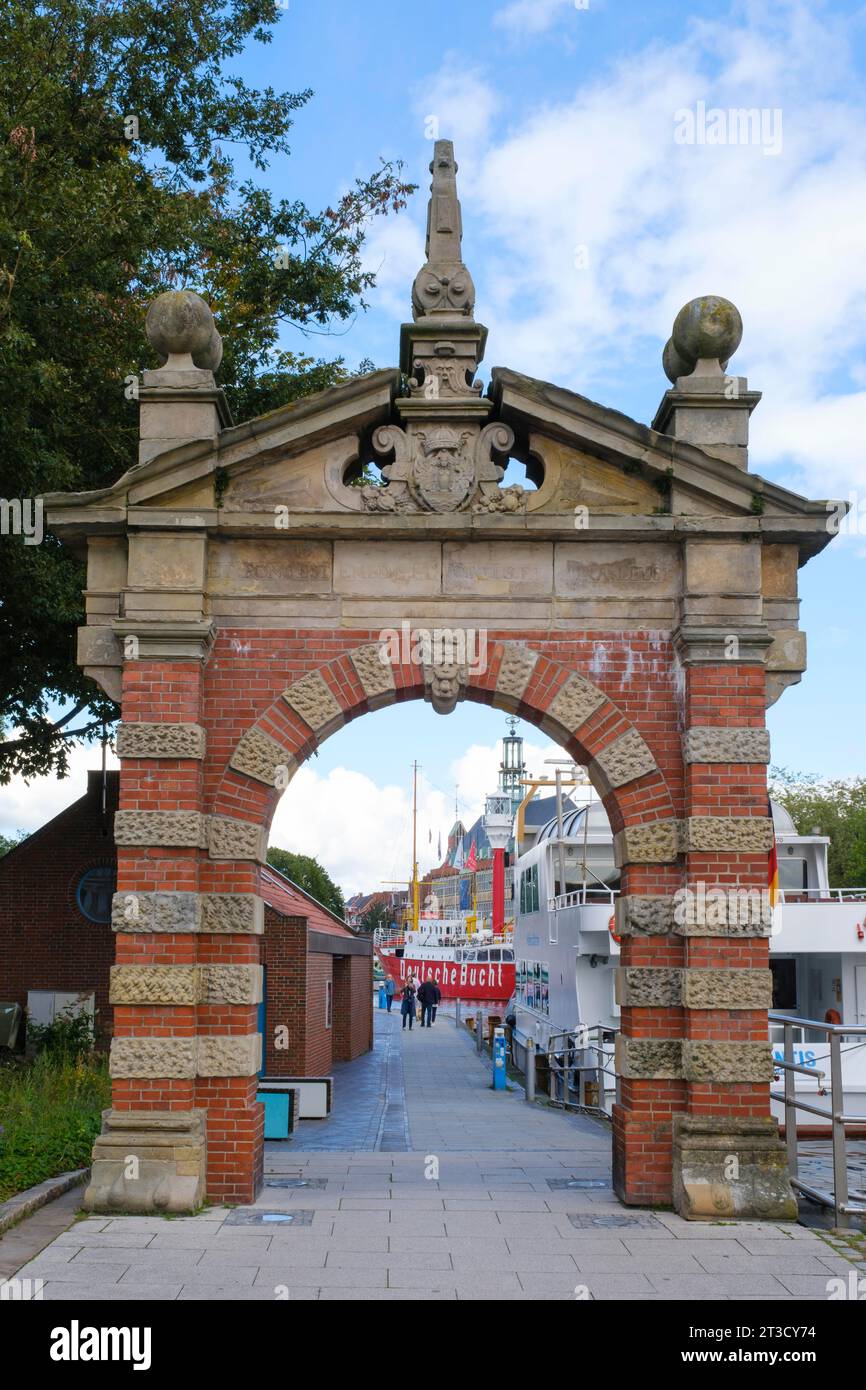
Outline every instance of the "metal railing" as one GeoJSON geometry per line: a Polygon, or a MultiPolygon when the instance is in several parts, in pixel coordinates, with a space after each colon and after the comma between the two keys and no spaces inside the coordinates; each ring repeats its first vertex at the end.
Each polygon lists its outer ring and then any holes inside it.
{"type": "Polygon", "coordinates": [[[614,905],[620,893],[620,889],[583,886],[579,889],[573,890],[567,893],[548,898],[548,911],[558,911],[577,906],[600,905],[614,905]]]}
{"type": "Polygon", "coordinates": [[[815,902],[825,904],[830,902],[843,903],[849,902],[853,903],[866,902],[866,887],[848,887],[844,888],[815,888],[779,889],[779,900],[783,903],[798,903],[815,902]]]}
{"type": "Polygon", "coordinates": [[[845,1115],[841,1044],[844,1036],[866,1037],[866,1025],[831,1024],[770,1011],[769,1020],[784,1027],[784,1061],[775,1061],[775,1066],[784,1072],[784,1091],[770,1090],[771,1098],[784,1102],[787,1157],[792,1186],[816,1203],[833,1210],[835,1225],[842,1230],[851,1226],[851,1217],[866,1218],[866,1192],[849,1188],[846,1136],[846,1125],[866,1125],[866,1115],[845,1115]],[[831,1122],[833,1185],[832,1190],[819,1189],[799,1179],[796,1113],[799,1109],[831,1122]],[[828,1039],[830,1064],[830,1110],[796,1098],[795,1084],[796,1073],[822,1079],[827,1073],[794,1062],[794,1028],[807,1028],[821,1033],[828,1039]]]}
{"type": "Polygon", "coordinates": [[[620,1030],[616,1026],[597,1024],[580,1029],[552,1034],[548,1036],[546,1056],[550,1081],[550,1100],[566,1108],[610,1118],[605,1106],[605,1076],[615,1076],[615,1072],[607,1065],[613,1041],[620,1030]],[[587,1101],[587,1084],[595,1084],[597,1100],[594,1104],[587,1101]],[[595,1066],[589,1066],[577,1056],[588,1052],[595,1053],[595,1066]],[[578,1075],[577,1101],[572,1098],[574,1089],[572,1078],[575,1071],[578,1075]],[[593,1075],[596,1081],[589,1081],[593,1075]]]}

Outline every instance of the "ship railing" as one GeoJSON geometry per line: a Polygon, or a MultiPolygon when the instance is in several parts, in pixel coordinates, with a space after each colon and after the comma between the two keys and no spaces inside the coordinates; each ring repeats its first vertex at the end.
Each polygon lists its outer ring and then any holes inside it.
{"type": "Polygon", "coordinates": [[[617,1026],[598,1023],[594,1025],[583,1025],[573,1030],[549,1034],[546,1057],[550,1082],[550,1101],[562,1108],[609,1119],[610,1115],[605,1103],[605,1091],[615,1091],[616,1075],[613,1063],[615,1038],[620,1030],[617,1026]],[[586,1052],[593,1054],[595,1060],[588,1066],[585,1057],[586,1052]],[[590,1086],[594,1088],[596,1100],[588,1100],[590,1086]],[[609,1087],[605,1084],[608,1077],[613,1079],[614,1085],[609,1087]]]}
{"type": "Polygon", "coordinates": [[[784,1072],[784,1090],[770,1090],[771,1097],[784,1103],[786,1143],[789,1170],[792,1186],[811,1200],[833,1211],[835,1226],[840,1229],[850,1228],[853,1218],[866,1219],[866,1193],[849,1185],[847,1146],[847,1127],[866,1125],[866,1115],[845,1114],[842,1066],[842,1040],[847,1037],[861,1037],[866,1045],[866,1025],[831,1024],[770,1011],[769,1022],[784,1025],[784,1060],[775,1062],[775,1068],[784,1072]],[[797,1110],[808,1112],[830,1122],[832,1143],[833,1189],[819,1188],[800,1179],[797,1140],[797,1110]],[[822,1078],[826,1073],[794,1062],[794,1032],[803,1028],[820,1032],[829,1042],[830,1080],[830,1109],[797,1098],[795,1087],[796,1073],[822,1078]]]}
{"type": "Polygon", "coordinates": [[[847,887],[843,888],[813,888],[779,889],[779,901],[790,904],[801,903],[866,903],[866,887],[847,887]]]}
{"type": "Polygon", "coordinates": [[[558,911],[581,906],[598,905],[613,905],[619,895],[620,889],[583,886],[578,889],[548,898],[548,911],[558,911]]]}

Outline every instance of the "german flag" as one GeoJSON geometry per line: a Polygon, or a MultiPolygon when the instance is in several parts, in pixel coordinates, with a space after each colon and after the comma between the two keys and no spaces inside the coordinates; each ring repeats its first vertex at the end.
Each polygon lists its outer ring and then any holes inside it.
{"type": "MultiPolygon", "coordinates": [[[[779,880],[778,863],[776,841],[774,832],[772,844],[768,857],[768,878],[769,900],[771,911],[776,908],[779,897],[779,880]]],[[[773,826],[772,813],[772,805],[768,802],[768,812],[773,826]]]]}

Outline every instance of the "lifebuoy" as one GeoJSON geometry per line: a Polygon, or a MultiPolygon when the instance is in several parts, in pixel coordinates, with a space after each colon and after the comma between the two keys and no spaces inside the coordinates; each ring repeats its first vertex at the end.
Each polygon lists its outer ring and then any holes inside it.
{"type": "Polygon", "coordinates": [[[620,943],[620,938],[615,929],[615,914],[612,914],[609,920],[608,927],[609,932],[614,942],[619,945],[620,943]]]}

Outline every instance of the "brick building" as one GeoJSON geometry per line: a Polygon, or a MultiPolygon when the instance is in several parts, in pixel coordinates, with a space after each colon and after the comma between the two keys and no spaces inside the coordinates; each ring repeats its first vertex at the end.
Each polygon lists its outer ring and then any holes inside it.
{"type": "MultiPolygon", "coordinates": [[[[0,1001],[17,1002],[39,1022],[47,1022],[66,1007],[78,1004],[93,1010],[100,1039],[108,1039],[113,1032],[113,1012],[108,994],[116,944],[110,920],[118,870],[112,823],[118,803],[119,773],[90,771],[84,795],[0,859],[0,1001]]],[[[263,969],[264,1019],[264,1071],[274,1075],[328,1075],[334,1062],[351,1060],[372,1047],[372,953],[370,940],[352,933],[338,917],[273,868],[263,866],[264,933],[258,938],[263,969]]]]}
{"type": "Polygon", "coordinates": [[[89,771],[85,795],[0,858],[0,999],[30,1008],[36,1021],[46,1023],[79,995],[94,1002],[98,1032],[110,1033],[109,974],[114,958],[114,935],[111,928],[111,909],[117,866],[112,824],[118,801],[119,773],[107,772],[104,785],[100,771],[89,771]]]}

